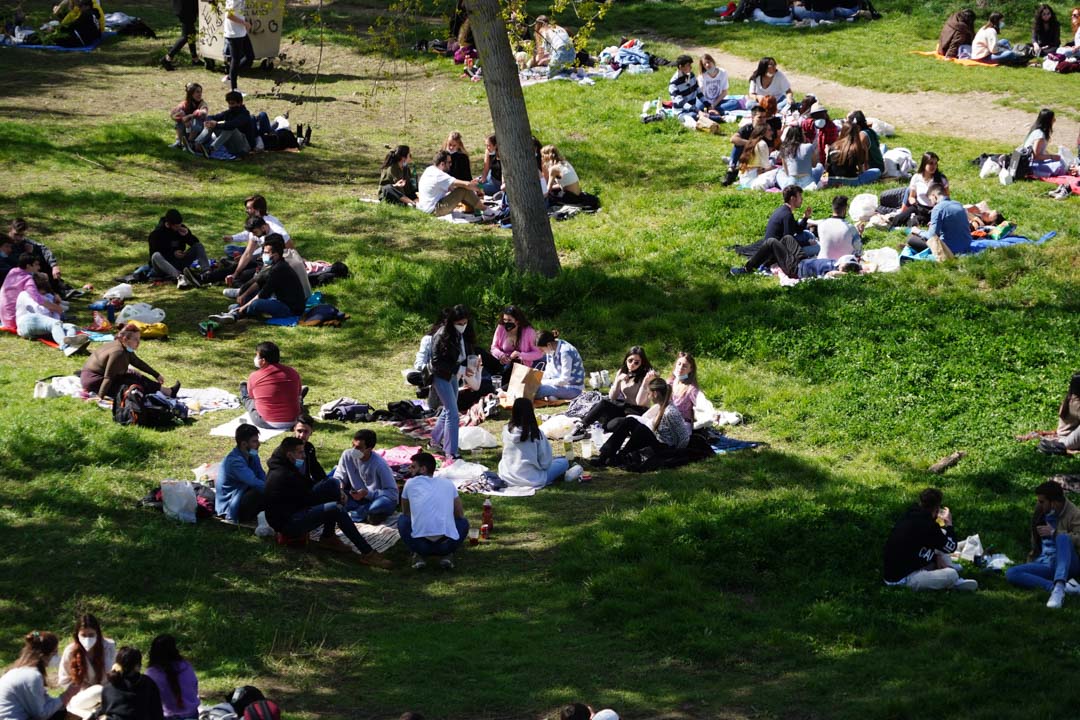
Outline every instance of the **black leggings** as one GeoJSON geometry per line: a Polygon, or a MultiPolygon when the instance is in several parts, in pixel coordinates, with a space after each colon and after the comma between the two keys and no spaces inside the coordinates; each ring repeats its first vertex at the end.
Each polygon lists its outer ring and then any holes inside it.
{"type": "Polygon", "coordinates": [[[620,452],[625,453],[646,448],[652,448],[660,453],[668,447],[661,442],[650,428],[635,418],[624,417],[616,419],[611,422],[612,429],[610,438],[605,442],[600,451],[600,460],[605,461],[612,461],[620,452]]]}
{"type": "Polygon", "coordinates": [[[254,59],[254,50],[249,36],[247,35],[237,38],[227,38],[228,48],[230,53],[229,64],[229,78],[232,90],[236,90],[239,73],[241,67],[250,67],[254,59]]]}
{"type": "Polygon", "coordinates": [[[186,43],[192,58],[197,58],[196,43],[196,15],[187,16],[183,15],[178,15],[182,29],[181,35],[175,42],[168,52],[169,59],[175,59],[176,55],[186,43]]]}
{"type": "Polygon", "coordinates": [[[604,397],[600,402],[593,406],[587,414],[579,421],[582,427],[587,428],[591,427],[594,423],[598,423],[609,432],[613,430],[615,421],[628,415],[640,415],[644,413],[645,408],[630,404],[619,404],[604,397]]]}

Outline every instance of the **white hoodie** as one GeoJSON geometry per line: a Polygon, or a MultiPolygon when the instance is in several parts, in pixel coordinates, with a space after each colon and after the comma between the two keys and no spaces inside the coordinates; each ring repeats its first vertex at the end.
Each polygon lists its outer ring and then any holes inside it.
{"type": "Polygon", "coordinates": [[[539,439],[522,442],[520,428],[511,429],[508,424],[502,432],[503,454],[499,464],[498,474],[509,486],[543,487],[548,484],[547,469],[551,465],[553,458],[551,445],[541,431],[539,439]]]}

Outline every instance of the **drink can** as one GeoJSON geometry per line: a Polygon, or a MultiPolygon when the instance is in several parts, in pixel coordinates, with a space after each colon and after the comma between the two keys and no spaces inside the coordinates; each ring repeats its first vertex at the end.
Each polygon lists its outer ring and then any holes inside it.
{"type": "Polygon", "coordinates": [[[480,537],[485,540],[489,539],[490,535],[490,527],[486,524],[482,524],[480,530],[480,537]]]}

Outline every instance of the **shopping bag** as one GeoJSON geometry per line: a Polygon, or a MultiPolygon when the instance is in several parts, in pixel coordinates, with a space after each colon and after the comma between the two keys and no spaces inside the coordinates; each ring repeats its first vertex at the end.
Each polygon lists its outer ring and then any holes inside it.
{"type": "Polygon", "coordinates": [[[515,364],[512,372],[511,379],[506,391],[508,396],[512,400],[523,397],[533,400],[541,383],[543,375],[541,371],[532,369],[522,364],[515,364]]]}

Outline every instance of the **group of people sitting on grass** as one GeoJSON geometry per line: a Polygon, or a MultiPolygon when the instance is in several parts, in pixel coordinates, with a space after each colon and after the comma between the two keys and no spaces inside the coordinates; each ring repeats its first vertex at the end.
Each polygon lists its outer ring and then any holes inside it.
{"type": "Polygon", "coordinates": [[[113,639],[105,637],[98,619],[91,613],[77,617],[71,642],[61,649],[59,636],[51,632],[35,630],[26,634],[20,654],[0,678],[0,717],[10,720],[61,720],[71,718],[107,717],[111,720],[193,720],[199,717],[199,685],[193,666],[179,653],[175,636],[165,634],[156,636],[151,643],[144,673],[142,653],[134,647],[117,645],[113,639]],[[56,685],[63,691],[59,697],[50,696],[48,670],[57,671],[56,685]]]}
{"type": "MultiPolygon", "coordinates": [[[[950,508],[943,506],[943,493],[935,488],[928,488],[920,493],[918,500],[895,524],[886,542],[884,554],[884,581],[889,586],[906,586],[913,590],[950,590],[973,591],[978,588],[977,580],[959,576],[960,566],[949,556],[957,551],[958,541],[950,508]]],[[[1047,608],[1062,608],[1066,595],[1080,595],[1080,511],[1066,498],[1063,486],[1051,480],[1035,488],[1036,503],[1030,524],[1031,549],[1026,563],[1012,566],[1005,573],[1007,582],[1023,588],[1038,588],[1049,593],[1047,608]]]]}
{"type": "Polygon", "coordinates": [[[194,82],[186,85],[184,100],[170,111],[170,117],[173,122],[176,139],[171,147],[181,149],[213,159],[234,159],[256,152],[302,148],[311,144],[312,127],[299,125],[293,130],[286,114],[271,120],[266,112],[250,113],[244,102],[244,95],[235,89],[225,93],[226,110],[216,114],[210,114],[209,107],[203,96],[203,86],[194,82]]]}
{"type": "Polygon", "coordinates": [[[716,8],[716,13],[729,21],[754,21],[776,26],[808,27],[823,23],[850,21],[860,18],[868,20],[881,18],[868,0],[739,0],[738,4],[731,2],[724,6],[716,8]]]}
{"type": "Polygon", "coordinates": [[[1027,65],[1030,59],[1051,55],[1057,55],[1067,58],[1080,55],[1080,7],[1074,7],[1071,12],[1071,29],[1074,36],[1063,43],[1060,24],[1053,8],[1047,4],[1040,4],[1035,11],[1031,27],[1031,43],[1015,47],[1000,34],[1005,25],[1004,15],[997,11],[991,12],[984,23],[976,29],[976,13],[968,8],[959,10],[948,17],[940,33],[937,48],[938,54],[950,58],[969,59],[987,64],[1021,66],[1027,65]]]}
{"type": "MultiPolygon", "coordinates": [[[[388,152],[380,169],[379,196],[382,202],[407,205],[437,217],[445,216],[460,208],[467,212],[476,212],[490,206],[503,209],[507,208],[501,160],[496,135],[486,136],[483,163],[480,174],[474,174],[471,157],[465,148],[461,133],[452,131],[428,167],[417,177],[409,145],[399,145],[388,152]]],[[[591,197],[583,193],[576,170],[554,145],[543,145],[533,137],[534,150],[540,186],[549,205],[573,205],[591,202],[591,197]]]]}

